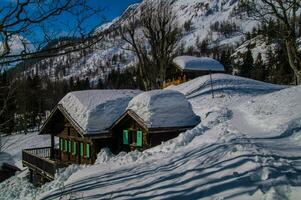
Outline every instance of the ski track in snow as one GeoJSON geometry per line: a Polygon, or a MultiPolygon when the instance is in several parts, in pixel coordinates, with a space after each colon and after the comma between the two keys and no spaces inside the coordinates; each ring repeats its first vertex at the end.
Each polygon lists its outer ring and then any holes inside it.
{"type": "Polygon", "coordinates": [[[299,200],[301,195],[300,191],[301,181],[301,138],[300,134],[301,116],[301,104],[296,100],[300,99],[301,87],[290,88],[263,83],[247,79],[227,75],[215,74],[213,78],[215,89],[215,99],[211,98],[208,82],[209,76],[201,77],[176,87],[169,88],[183,92],[189,99],[196,114],[201,116],[202,121],[196,128],[158,146],[142,152],[121,153],[115,156],[111,155],[108,150],[103,150],[98,157],[97,164],[90,166],[82,166],[72,165],[61,172],[55,181],[46,184],[36,191],[26,180],[23,174],[14,177],[0,185],[0,199],[57,199],[61,198],[72,199],[210,199],[218,200],[223,199],[246,199],[279,200],[286,199],[299,200]],[[256,122],[262,122],[258,126],[256,122]]]}

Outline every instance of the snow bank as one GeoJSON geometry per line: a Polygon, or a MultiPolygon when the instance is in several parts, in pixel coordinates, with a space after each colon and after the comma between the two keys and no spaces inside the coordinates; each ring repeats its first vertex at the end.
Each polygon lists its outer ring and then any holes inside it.
{"type": "Polygon", "coordinates": [[[173,62],[179,67],[183,70],[187,70],[204,71],[210,71],[208,70],[215,71],[224,71],[224,67],[221,63],[214,59],[206,57],[202,57],[186,56],[180,56],[175,58],[174,58],[173,62]]]}
{"type": "Polygon", "coordinates": [[[293,133],[294,131],[301,130],[301,86],[297,86],[269,94],[257,97],[246,102],[240,105],[238,108],[248,120],[249,125],[254,126],[260,127],[261,132],[257,132],[256,136],[261,137],[269,137],[286,136],[293,133]]]}
{"type": "Polygon", "coordinates": [[[124,112],[127,106],[129,101],[135,96],[141,92],[138,90],[88,90],[86,91],[80,91],[68,93],[59,103],[70,115],[87,134],[101,133],[111,126],[114,121],[124,112]]]}
{"type": "Polygon", "coordinates": [[[22,159],[22,149],[27,149],[31,148],[44,147],[50,146],[51,142],[50,139],[51,141],[50,135],[38,135],[37,131],[32,133],[11,135],[2,137],[1,139],[2,145],[3,143],[2,149],[3,153],[0,153],[0,163],[4,160],[10,164],[15,164],[18,168],[22,169],[24,168],[22,164],[21,157],[22,159]]]}
{"type": "MultiPolygon", "coordinates": [[[[217,94],[228,94],[233,95],[237,94],[243,96],[250,94],[254,95],[253,94],[257,95],[269,93],[275,91],[286,88],[288,86],[282,86],[263,82],[254,80],[247,78],[225,74],[220,74],[212,74],[213,91],[217,94]]],[[[205,75],[207,76],[202,76],[182,84],[175,87],[169,88],[171,89],[179,91],[189,98],[193,98],[202,95],[211,95],[211,83],[209,75],[205,75]]]]}
{"type": "Polygon", "coordinates": [[[187,100],[185,96],[179,92],[171,90],[155,90],[153,91],[145,92],[133,98],[129,103],[127,109],[133,110],[141,119],[143,119],[147,126],[152,128],[159,127],[178,127],[193,126],[197,125],[200,121],[199,117],[195,115],[192,109],[191,105],[187,100]]]}

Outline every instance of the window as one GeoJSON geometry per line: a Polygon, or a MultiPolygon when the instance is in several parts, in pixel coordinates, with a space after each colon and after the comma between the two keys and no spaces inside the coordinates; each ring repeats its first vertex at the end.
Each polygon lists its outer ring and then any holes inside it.
{"type": "Polygon", "coordinates": [[[142,131],[137,131],[137,139],[136,146],[141,147],[142,147],[143,135],[142,131]]]}
{"type": "Polygon", "coordinates": [[[73,141],[73,155],[76,155],[77,151],[77,142],[73,141]]]}
{"type": "Polygon", "coordinates": [[[60,150],[63,151],[64,150],[64,146],[63,139],[61,137],[59,140],[60,150]]]}
{"type": "Polygon", "coordinates": [[[129,139],[128,130],[123,130],[123,143],[124,145],[128,145],[129,143],[129,139]]]}
{"type": "Polygon", "coordinates": [[[90,144],[86,144],[86,155],[88,159],[89,159],[91,155],[90,154],[90,144]]]}
{"type": "Polygon", "coordinates": [[[84,144],[82,143],[80,143],[80,156],[83,157],[84,155],[84,144]]]}
{"type": "Polygon", "coordinates": [[[138,147],[142,147],[143,143],[143,132],[141,131],[132,130],[128,131],[129,130],[123,130],[123,144],[126,145],[133,145],[138,147]]]}
{"type": "Polygon", "coordinates": [[[68,147],[68,152],[71,153],[72,153],[72,141],[69,140],[68,143],[69,149],[68,147]]]}
{"type": "Polygon", "coordinates": [[[136,131],[132,130],[130,132],[130,144],[136,144],[137,140],[137,136],[136,131]]]}

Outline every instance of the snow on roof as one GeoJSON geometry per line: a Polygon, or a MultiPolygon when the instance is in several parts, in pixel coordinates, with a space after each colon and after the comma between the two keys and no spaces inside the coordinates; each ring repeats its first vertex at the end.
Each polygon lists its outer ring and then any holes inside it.
{"type": "Polygon", "coordinates": [[[214,59],[206,57],[202,57],[186,56],[181,56],[174,58],[173,61],[177,66],[183,70],[203,71],[210,71],[208,70],[215,71],[224,71],[224,67],[221,63],[214,59]]]}
{"type": "Polygon", "coordinates": [[[176,127],[195,126],[200,122],[200,118],[192,111],[192,107],[183,94],[177,91],[171,90],[152,90],[154,91],[145,92],[140,94],[135,97],[130,101],[127,109],[134,111],[146,124],[148,128],[165,127],[176,127]]]}
{"type": "Polygon", "coordinates": [[[87,90],[85,91],[80,91],[68,93],[59,103],[79,126],[81,127],[86,134],[92,134],[104,132],[107,128],[111,126],[114,121],[123,114],[127,106],[129,101],[135,96],[142,91],[136,90],[87,90]]]}

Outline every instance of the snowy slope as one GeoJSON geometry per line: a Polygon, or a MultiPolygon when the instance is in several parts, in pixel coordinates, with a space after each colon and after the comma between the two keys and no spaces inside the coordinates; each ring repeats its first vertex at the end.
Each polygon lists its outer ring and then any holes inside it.
{"type": "MultiPolygon", "coordinates": [[[[20,134],[13,135],[1,138],[1,141],[3,145],[3,155],[8,162],[15,165],[21,169],[23,169],[22,162],[21,163],[22,153],[22,149],[27,149],[41,147],[46,147],[50,146],[50,135],[38,135],[35,131],[34,133],[20,134]]],[[[0,152],[0,161],[4,159],[1,154],[0,152]]]]}
{"type": "Polygon", "coordinates": [[[137,199],[234,199],[279,200],[286,199],[299,200],[300,196],[301,176],[301,142],[300,138],[301,100],[301,87],[289,87],[279,86],[228,75],[216,74],[213,78],[216,98],[212,99],[208,84],[209,76],[198,78],[179,86],[173,88],[186,95],[191,103],[195,112],[202,117],[202,122],[195,128],[182,134],[176,138],[141,153],[137,152],[123,153],[114,156],[107,150],[103,150],[98,157],[97,164],[90,166],[71,166],[59,174],[56,180],[36,190],[32,189],[27,181],[17,176],[5,182],[0,185],[0,199],[31,199],[35,196],[44,199],[72,198],[95,199],[137,199]],[[256,125],[261,121],[260,126],[256,125]]]}

